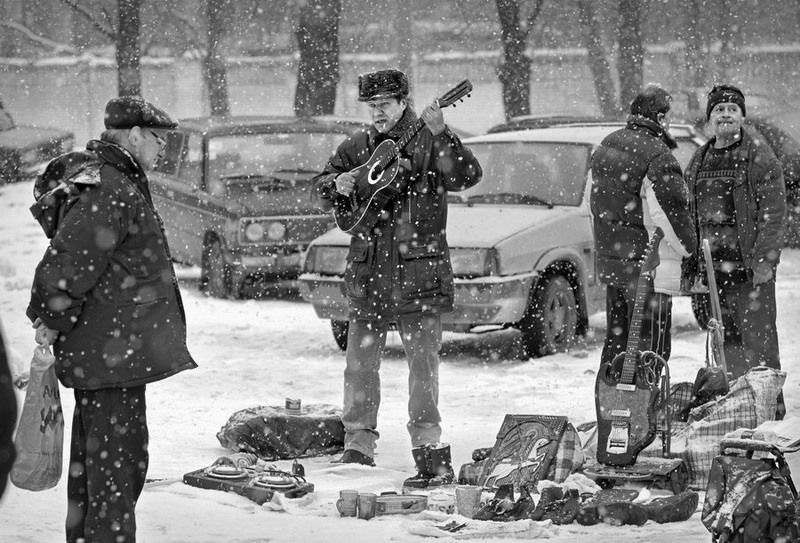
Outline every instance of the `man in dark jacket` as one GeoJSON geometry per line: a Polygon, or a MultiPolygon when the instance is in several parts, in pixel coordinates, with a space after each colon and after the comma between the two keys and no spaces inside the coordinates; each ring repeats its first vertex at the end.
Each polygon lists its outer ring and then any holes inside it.
{"type": "Polygon", "coordinates": [[[653,278],[653,290],[644,299],[638,350],[653,351],[667,361],[670,357],[672,296],[680,293],[682,259],[695,252],[697,242],[689,211],[689,194],[679,165],[671,150],[676,144],[668,133],[671,96],[659,86],[648,86],[632,102],[626,127],[607,136],[592,157],[593,184],[590,203],[593,217],[599,279],[607,285],[606,336],[601,362],[610,364],[618,354],[625,352],[630,333],[642,260],[650,238],[657,227],[663,231],[664,237],[658,247],[659,262],[653,278]]]}
{"type": "MultiPolygon", "coordinates": [[[[699,238],[709,240],[722,313],[725,357],[729,371],[734,379],[740,377],[752,367],[761,365],[781,369],[776,323],[775,277],[783,243],[786,203],[784,179],[780,163],[771,149],[756,132],[742,128],[746,112],[745,98],[741,90],[731,85],[718,85],[709,92],[706,114],[714,134],[709,141],[695,152],[687,168],[686,179],[692,195],[693,215],[699,238]]],[[[785,410],[782,393],[779,398],[777,417],[782,417],[785,410]]]]}
{"type": "MultiPolygon", "coordinates": [[[[453,481],[449,447],[440,443],[441,431],[438,404],[438,370],[441,339],[441,313],[452,310],[454,286],[446,236],[447,192],[465,189],[479,182],[483,171],[472,154],[446,125],[439,105],[435,101],[420,113],[424,126],[399,153],[398,194],[388,202],[366,233],[355,235],[351,241],[344,281],[350,309],[345,371],[343,422],[346,430],[345,451],[340,462],[373,465],[374,448],[379,435],[376,429],[380,394],[379,366],[389,324],[396,323],[408,358],[409,378],[408,428],[419,475],[406,483],[421,486],[453,481]]],[[[353,135],[341,144],[315,183],[320,208],[330,210],[338,201],[350,199],[354,191],[364,189],[349,172],[367,161],[380,143],[387,140],[398,141],[404,134],[413,133],[413,125],[418,120],[408,98],[408,81],[405,74],[396,70],[384,70],[359,76],[359,100],[369,105],[373,127],[353,135]]]]}
{"type": "Polygon", "coordinates": [[[57,376],[65,387],[75,388],[75,410],[73,419],[68,477],[67,541],[135,542],[135,506],[144,484],[148,465],[145,385],[197,366],[187,350],[184,311],[162,223],[152,203],[146,172],[154,166],[165,146],[166,131],[178,126],[166,113],[140,98],[128,96],[109,100],[105,112],[105,131],[99,140],[91,140],[79,161],[85,166],[37,201],[35,217],[51,217],[44,230],[53,235],[48,249],[36,269],[28,313],[36,328],[37,342],[53,344],[57,376]],[[55,207],[49,215],[40,211],[49,204],[55,207]]]}

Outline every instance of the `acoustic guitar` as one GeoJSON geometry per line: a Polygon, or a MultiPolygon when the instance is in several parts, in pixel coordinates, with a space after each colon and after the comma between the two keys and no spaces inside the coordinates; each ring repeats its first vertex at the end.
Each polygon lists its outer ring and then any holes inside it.
{"type": "Polygon", "coordinates": [[[610,362],[604,362],[601,366],[596,380],[595,395],[598,435],[596,460],[605,465],[624,466],[635,464],[638,453],[654,440],[656,433],[655,405],[658,399],[660,376],[663,364],[650,353],[644,357],[639,349],[641,326],[645,302],[652,289],[653,271],[658,264],[658,245],[665,234],[657,227],[646,248],[637,285],[634,308],[625,352],[619,354],[610,362]]]}
{"type": "MultiPolygon", "coordinates": [[[[341,230],[354,235],[367,234],[375,224],[386,204],[402,192],[405,187],[396,177],[399,170],[399,154],[426,124],[419,117],[403,134],[397,141],[386,140],[379,144],[370,157],[365,163],[349,172],[355,179],[355,186],[353,191],[348,197],[337,193],[333,210],[336,223],[341,230]]],[[[454,104],[470,94],[473,88],[469,80],[464,80],[436,100],[441,109],[454,104]]]]}

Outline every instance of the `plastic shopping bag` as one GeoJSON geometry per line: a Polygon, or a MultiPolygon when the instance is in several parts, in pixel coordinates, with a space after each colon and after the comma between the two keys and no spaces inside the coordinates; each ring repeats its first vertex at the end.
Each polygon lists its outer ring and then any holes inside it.
{"type": "Polygon", "coordinates": [[[10,474],[11,483],[20,488],[35,491],[44,490],[56,486],[61,476],[62,466],[64,422],[60,399],[59,385],[55,374],[54,357],[49,347],[36,346],[31,364],[30,377],[15,440],[17,458],[10,474]]]}

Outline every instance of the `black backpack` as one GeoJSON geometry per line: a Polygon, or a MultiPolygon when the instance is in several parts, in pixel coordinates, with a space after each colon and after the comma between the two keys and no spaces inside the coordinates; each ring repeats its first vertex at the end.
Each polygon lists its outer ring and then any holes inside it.
{"type": "Polygon", "coordinates": [[[790,543],[800,541],[800,505],[797,492],[782,450],[772,443],[749,439],[724,439],[721,443],[721,455],[714,459],[710,471],[701,521],[711,533],[714,543],[790,543]],[[753,458],[754,450],[769,454],[759,458],[753,458]],[[739,454],[734,454],[733,450],[739,450],[739,454]]]}
{"type": "Polygon", "coordinates": [[[35,202],[30,209],[35,219],[39,222],[48,238],[53,238],[61,220],[85,187],[100,184],[99,170],[102,163],[92,151],[74,151],[59,156],[52,160],[46,167],[43,173],[37,177],[33,189],[35,202]]]}

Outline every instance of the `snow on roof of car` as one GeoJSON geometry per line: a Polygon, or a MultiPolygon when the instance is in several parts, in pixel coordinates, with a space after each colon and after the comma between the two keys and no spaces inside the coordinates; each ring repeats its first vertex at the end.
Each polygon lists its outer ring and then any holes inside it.
{"type": "MultiPolygon", "coordinates": [[[[545,142],[568,143],[587,143],[598,146],[608,134],[625,126],[624,122],[603,121],[605,122],[594,122],[561,124],[542,128],[525,129],[487,134],[465,139],[464,144],[477,143],[500,142],[545,142]]],[[[670,128],[670,133],[676,138],[694,137],[695,131],[690,125],[680,124],[673,124],[670,128]]]]}

